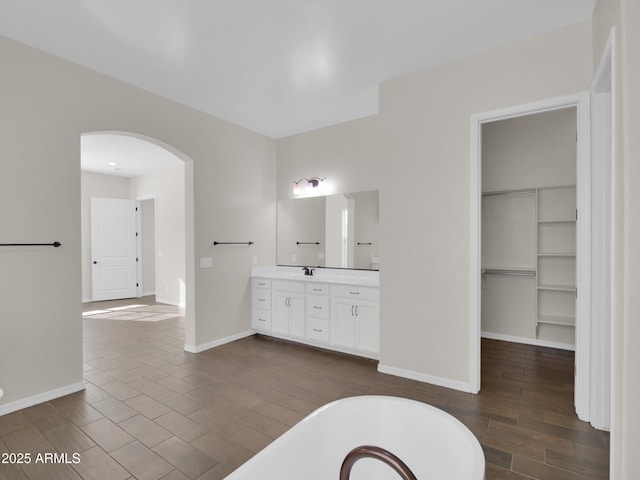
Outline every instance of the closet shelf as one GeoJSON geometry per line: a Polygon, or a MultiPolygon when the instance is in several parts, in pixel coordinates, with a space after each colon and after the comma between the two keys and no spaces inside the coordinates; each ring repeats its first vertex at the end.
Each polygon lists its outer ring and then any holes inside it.
{"type": "Polygon", "coordinates": [[[537,252],[538,257],[574,257],[577,255],[574,253],[543,253],[539,252],[538,254],[537,252]]]}
{"type": "Polygon", "coordinates": [[[538,290],[549,290],[553,291],[572,292],[576,292],[576,288],[575,286],[567,285],[557,285],[543,284],[539,284],[537,287],[538,290]]]}
{"type": "Polygon", "coordinates": [[[538,324],[547,324],[564,326],[571,327],[575,327],[575,318],[573,317],[560,316],[544,315],[538,315],[538,324]]]}
{"type": "Polygon", "coordinates": [[[516,266],[518,267],[510,266],[497,266],[493,265],[491,266],[482,266],[481,269],[482,271],[487,270],[513,271],[522,272],[528,272],[536,270],[535,266],[528,267],[516,266]]]}
{"type": "Polygon", "coordinates": [[[564,219],[546,220],[542,220],[541,219],[537,220],[538,225],[539,224],[558,225],[571,225],[576,224],[576,220],[574,219],[564,219]]]}

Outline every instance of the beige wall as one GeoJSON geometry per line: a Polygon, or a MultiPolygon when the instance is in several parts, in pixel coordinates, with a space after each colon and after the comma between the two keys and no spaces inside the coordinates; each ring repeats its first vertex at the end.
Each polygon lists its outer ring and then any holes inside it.
{"type": "Polygon", "coordinates": [[[326,182],[331,189],[330,193],[346,193],[377,189],[380,183],[379,172],[378,139],[379,116],[371,116],[292,136],[277,140],[277,199],[293,198],[293,182],[303,177],[309,178],[313,176],[327,177],[326,182]]]}
{"type": "Polygon", "coordinates": [[[563,109],[483,124],[482,129],[482,192],[523,188],[568,185],[576,185],[576,107],[563,109]]]}
{"type": "Polygon", "coordinates": [[[194,235],[187,249],[186,282],[191,291],[187,298],[187,343],[196,346],[250,330],[249,274],[254,254],[262,266],[275,263],[275,141],[5,38],[0,38],[0,227],[0,238],[5,242],[62,241],[62,247],[0,250],[0,383],[4,393],[0,407],[34,399],[38,395],[82,382],[81,260],[80,157],[80,136],[83,132],[110,131],[131,132],[159,140],[183,158],[192,159],[185,165],[187,182],[186,206],[195,216],[185,218],[187,237],[194,235]],[[250,248],[228,249],[210,247],[213,240],[252,240],[257,243],[250,248]],[[196,269],[196,258],[203,256],[214,256],[214,269],[196,269]]]}
{"type": "Polygon", "coordinates": [[[434,381],[441,379],[448,384],[467,385],[470,381],[469,267],[470,263],[470,118],[472,114],[588,90],[592,74],[591,39],[591,23],[587,22],[483,53],[419,73],[382,83],[380,91],[380,126],[382,155],[380,196],[381,250],[384,266],[381,271],[381,363],[395,368],[428,376],[434,381]]]}
{"type": "Polygon", "coordinates": [[[185,293],[184,288],[186,275],[185,268],[185,183],[184,166],[169,168],[130,178],[130,194],[132,199],[155,196],[156,228],[156,247],[157,257],[155,262],[156,266],[156,301],[163,303],[185,306],[185,293]]]}

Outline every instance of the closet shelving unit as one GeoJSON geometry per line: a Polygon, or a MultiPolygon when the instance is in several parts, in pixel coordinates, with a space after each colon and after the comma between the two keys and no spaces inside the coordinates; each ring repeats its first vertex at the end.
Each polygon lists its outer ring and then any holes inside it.
{"type": "Polygon", "coordinates": [[[537,318],[536,333],[538,337],[541,325],[551,325],[571,328],[575,328],[576,265],[576,185],[571,185],[537,188],[536,198],[537,236],[537,318]]]}
{"type": "MultiPolygon", "coordinates": [[[[576,185],[562,185],[484,192],[482,198],[518,195],[533,201],[523,202],[523,207],[530,210],[522,216],[532,219],[536,224],[527,226],[526,230],[531,231],[533,237],[527,243],[527,248],[535,250],[526,258],[534,258],[532,266],[524,266],[521,261],[498,265],[488,265],[483,263],[482,274],[494,275],[535,276],[535,312],[531,315],[535,320],[535,338],[540,338],[541,329],[571,329],[575,328],[576,268],[576,185]]],[[[545,332],[544,340],[553,340],[554,333],[545,332]]],[[[504,252],[505,258],[514,255],[510,252],[504,252]]],[[[566,334],[560,336],[566,338],[566,334]]]]}

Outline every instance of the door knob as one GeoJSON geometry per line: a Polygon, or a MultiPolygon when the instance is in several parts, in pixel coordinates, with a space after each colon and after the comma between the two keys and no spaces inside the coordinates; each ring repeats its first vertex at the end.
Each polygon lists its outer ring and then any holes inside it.
{"type": "Polygon", "coordinates": [[[93,261],[93,264],[97,264],[100,262],[97,261],[93,261]]]}

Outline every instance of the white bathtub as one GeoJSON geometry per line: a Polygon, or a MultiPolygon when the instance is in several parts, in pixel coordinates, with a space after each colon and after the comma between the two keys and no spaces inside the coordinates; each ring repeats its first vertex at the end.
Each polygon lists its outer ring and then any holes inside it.
{"type": "MultiPolygon", "coordinates": [[[[228,476],[228,480],[315,480],[338,480],[341,465],[345,457],[353,448],[363,445],[379,446],[391,452],[405,462],[419,480],[480,480],[484,478],[485,465],[484,454],[477,439],[460,421],[443,411],[423,403],[402,398],[383,396],[361,396],[338,400],[316,410],[228,476]]],[[[376,459],[364,458],[355,463],[351,472],[351,480],[376,480],[383,479],[396,480],[401,477],[386,464],[376,459]]]]}

